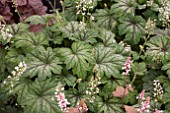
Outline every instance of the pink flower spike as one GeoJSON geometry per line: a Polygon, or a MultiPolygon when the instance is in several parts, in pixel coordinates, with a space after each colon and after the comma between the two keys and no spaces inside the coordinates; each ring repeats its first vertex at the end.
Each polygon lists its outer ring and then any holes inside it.
{"type": "Polygon", "coordinates": [[[155,109],[155,113],[163,113],[163,111],[161,110],[155,109]]]}
{"type": "Polygon", "coordinates": [[[142,92],[138,95],[140,96],[136,98],[139,100],[144,100],[145,98],[144,99],[145,91],[146,90],[142,90],[142,92]]]}
{"type": "Polygon", "coordinates": [[[60,93],[57,95],[58,105],[61,109],[62,111],[66,112],[67,110],[67,105],[69,105],[70,104],[65,97],[64,93],[60,93]]]}
{"type": "Polygon", "coordinates": [[[138,109],[137,111],[139,111],[141,113],[150,112],[149,108],[150,110],[150,97],[148,96],[144,102],[141,102],[141,104],[138,109]]]}
{"type": "Polygon", "coordinates": [[[125,66],[121,68],[125,71],[121,74],[128,76],[126,75],[130,75],[129,74],[131,68],[131,64],[132,60],[131,62],[131,57],[128,57],[124,65],[125,66]]]}

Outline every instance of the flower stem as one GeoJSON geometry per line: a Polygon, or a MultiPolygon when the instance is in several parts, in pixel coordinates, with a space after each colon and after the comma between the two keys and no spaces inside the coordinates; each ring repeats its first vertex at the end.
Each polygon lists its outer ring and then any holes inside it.
{"type": "Polygon", "coordinates": [[[137,75],[136,73],[133,77],[132,82],[131,80],[131,84],[132,86],[134,82],[137,76],[137,75]]]}

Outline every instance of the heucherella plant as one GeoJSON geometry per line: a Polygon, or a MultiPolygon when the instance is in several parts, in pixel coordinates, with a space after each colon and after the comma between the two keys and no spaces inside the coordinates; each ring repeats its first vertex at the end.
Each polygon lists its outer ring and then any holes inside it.
{"type": "Polygon", "coordinates": [[[0,81],[0,113],[170,113],[170,39],[169,0],[60,0],[61,6],[60,10],[54,8],[59,5],[57,0],[0,0],[0,81]],[[47,8],[46,3],[52,6],[53,11],[47,11],[51,13],[46,15],[47,8]]]}

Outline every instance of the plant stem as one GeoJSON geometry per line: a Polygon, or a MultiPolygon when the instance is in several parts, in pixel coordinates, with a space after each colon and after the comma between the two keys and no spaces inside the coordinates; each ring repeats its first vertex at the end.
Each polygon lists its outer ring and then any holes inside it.
{"type": "MultiPolygon", "coordinates": [[[[146,44],[146,43],[150,36],[150,35],[149,33],[147,37],[146,37],[144,42],[142,46],[144,49],[144,47],[146,44]]],[[[140,49],[139,55],[141,55],[141,54],[143,50],[142,48],[142,50],[140,49]]]]}
{"type": "Polygon", "coordinates": [[[137,75],[136,73],[133,77],[133,78],[130,84],[132,85],[134,82],[137,76],[137,75]]]}
{"type": "Polygon", "coordinates": [[[47,0],[49,4],[53,10],[54,12],[55,8],[52,4],[51,1],[47,0]]]}

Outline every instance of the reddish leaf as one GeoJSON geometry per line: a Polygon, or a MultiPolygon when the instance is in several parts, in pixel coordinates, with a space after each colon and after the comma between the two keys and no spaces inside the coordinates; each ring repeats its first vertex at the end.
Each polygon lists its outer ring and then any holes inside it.
{"type": "Polygon", "coordinates": [[[20,6],[26,5],[27,4],[27,0],[17,0],[17,4],[20,6]]]}
{"type": "Polygon", "coordinates": [[[132,106],[130,106],[124,105],[124,107],[127,113],[136,113],[136,109],[132,106]]]}
{"type": "Polygon", "coordinates": [[[134,91],[131,85],[129,84],[130,85],[126,85],[126,87],[128,90],[133,92],[134,91]]]}
{"type": "Polygon", "coordinates": [[[1,3],[4,4],[5,4],[6,0],[0,0],[1,3]]]}
{"type": "Polygon", "coordinates": [[[71,107],[68,109],[68,113],[81,113],[83,112],[77,109],[78,108],[71,107]]]}
{"type": "Polygon", "coordinates": [[[38,33],[36,32],[41,32],[43,27],[43,25],[41,24],[37,24],[39,25],[30,25],[29,30],[31,32],[38,33]]]}
{"type": "Polygon", "coordinates": [[[43,5],[42,0],[28,0],[28,4],[34,9],[35,14],[39,15],[43,15],[46,14],[47,8],[47,7],[43,5]]]}
{"type": "Polygon", "coordinates": [[[2,5],[0,4],[0,7],[2,7],[0,8],[1,10],[0,11],[0,15],[3,16],[3,18],[5,21],[9,21],[13,15],[14,15],[10,12],[10,7],[7,4],[6,5],[4,4],[2,5]],[[2,9],[1,8],[2,8],[2,9]]]}
{"type": "Polygon", "coordinates": [[[128,93],[128,92],[127,88],[123,88],[122,86],[117,86],[116,89],[117,90],[112,93],[114,97],[123,97],[127,95],[128,93]]]}
{"type": "Polygon", "coordinates": [[[51,18],[47,23],[47,25],[51,26],[55,21],[55,18],[51,18]]]}

